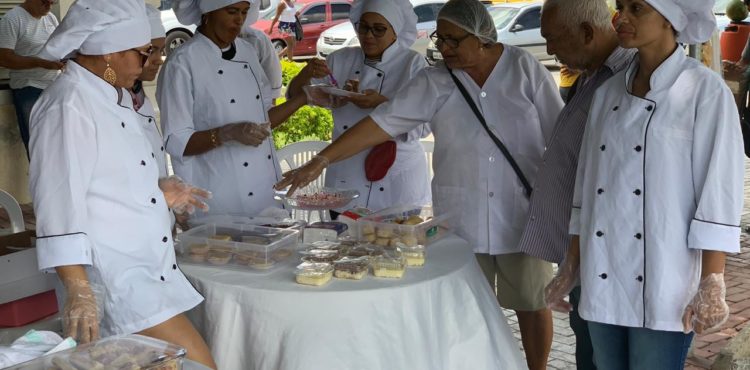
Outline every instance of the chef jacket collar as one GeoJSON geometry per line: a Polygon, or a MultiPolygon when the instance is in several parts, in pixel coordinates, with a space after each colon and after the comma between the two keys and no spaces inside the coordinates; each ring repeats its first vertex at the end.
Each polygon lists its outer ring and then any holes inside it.
{"type": "MultiPolygon", "coordinates": [[[[683,70],[683,63],[687,57],[682,47],[678,45],[673,53],[665,60],[661,64],[652,74],[650,80],[650,93],[659,91],[663,89],[667,89],[672,86],[674,82],[683,70]]],[[[625,82],[629,92],[630,90],[631,80],[638,71],[639,64],[638,53],[633,58],[630,65],[626,71],[625,76],[625,82]]]]}
{"type": "Polygon", "coordinates": [[[86,88],[91,89],[91,95],[100,96],[104,96],[107,101],[111,101],[126,108],[132,108],[132,104],[128,104],[127,99],[123,99],[122,89],[121,89],[110,84],[81,65],[74,61],[69,61],[66,66],[66,73],[71,73],[76,81],[86,81],[86,88]]]}
{"type": "MultiPolygon", "coordinates": [[[[383,53],[380,61],[375,64],[378,68],[383,68],[383,65],[391,62],[395,58],[399,55],[404,52],[406,48],[400,42],[396,41],[387,48],[383,53]]],[[[362,51],[364,59],[365,58],[364,51],[362,51]]]]}

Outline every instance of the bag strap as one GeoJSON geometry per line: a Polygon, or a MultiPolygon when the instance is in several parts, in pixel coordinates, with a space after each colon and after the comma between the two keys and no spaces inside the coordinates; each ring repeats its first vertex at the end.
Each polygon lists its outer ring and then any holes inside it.
{"type": "Polygon", "coordinates": [[[489,128],[483,116],[465,88],[461,82],[459,81],[450,68],[447,69],[451,77],[475,115],[484,128],[487,133],[505,157],[521,182],[525,190],[526,195],[530,197],[532,190],[531,186],[521,169],[507,148],[502,142],[489,128]]]}

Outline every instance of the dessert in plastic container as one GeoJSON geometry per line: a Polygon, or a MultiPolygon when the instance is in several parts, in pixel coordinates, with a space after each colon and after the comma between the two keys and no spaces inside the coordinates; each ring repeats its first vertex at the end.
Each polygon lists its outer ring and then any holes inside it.
{"type": "Polygon", "coordinates": [[[377,277],[388,278],[395,278],[399,279],[403,277],[406,267],[406,262],[403,257],[395,253],[387,253],[383,255],[375,258],[372,263],[373,275],[377,277]]]}
{"type": "Polygon", "coordinates": [[[424,266],[426,260],[426,256],[425,247],[417,245],[413,247],[404,246],[400,246],[399,248],[401,255],[406,261],[407,266],[412,267],[419,267],[424,266]]]}
{"type": "Polygon", "coordinates": [[[353,200],[359,196],[358,190],[347,190],[322,187],[306,187],[306,188],[298,190],[291,196],[286,196],[287,190],[281,190],[276,192],[275,198],[283,201],[292,208],[303,210],[322,210],[343,208],[353,200]]]}
{"type": "Polygon", "coordinates": [[[334,262],[334,275],[336,278],[356,280],[361,280],[368,273],[369,265],[369,256],[355,258],[351,257],[344,257],[341,259],[334,262]]]}
{"type": "Polygon", "coordinates": [[[156,370],[180,370],[186,353],[184,348],[159,340],[135,334],[130,335],[112,336],[67,350],[48,355],[10,368],[8,369],[39,370],[78,370],[101,369],[156,370]]]}
{"type": "Polygon", "coordinates": [[[426,246],[444,236],[450,228],[449,225],[450,215],[446,214],[434,217],[432,207],[428,206],[421,207],[415,206],[398,206],[386,209],[358,219],[358,234],[361,241],[375,244],[388,249],[394,249],[403,245],[408,247],[421,246],[426,246]]]}
{"type": "Polygon", "coordinates": [[[334,270],[333,266],[329,263],[304,262],[297,266],[295,273],[295,279],[298,284],[316,286],[326,285],[332,278],[334,270]]]}
{"type": "Polygon", "coordinates": [[[300,252],[303,261],[309,262],[326,263],[331,263],[339,259],[341,255],[338,250],[322,249],[307,249],[307,250],[300,252]]]}
{"type": "Polygon", "coordinates": [[[291,229],[278,229],[254,225],[238,224],[207,224],[189,230],[179,235],[179,242],[176,248],[178,258],[181,262],[211,266],[258,271],[266,271],[276,266],[280,262],[291,260],[296,250],[299,231],[291,229]]]}

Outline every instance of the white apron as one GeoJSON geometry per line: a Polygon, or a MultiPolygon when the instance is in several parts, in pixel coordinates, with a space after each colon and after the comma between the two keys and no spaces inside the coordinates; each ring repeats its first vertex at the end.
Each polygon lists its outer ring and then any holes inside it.
{"type": "MultiPolygon", "coordinates": [[[[365,160],[370,150],[366,150],[346,160],[331,165],[326,171],[326,186],[345,189],[357,189],[360,193],[360,197],[347,207],[359,205],[376,211],[399,204],[424,205],[431,202],[430,182],[424,150],[419,141],[430,134],[429,126],[425,123],[405,134],[400,135],[393,140],[397,143],[396,161],[382,180],[373,182],[367,180],[364,168],[365,160]]],[[[394,44],[384,52],[382,61],[373,66],[365,65],[363,51],[358,47],[343,48],[328,56],[327,62],[336,80],[342,85],[348,80],[355,79],[359,80],[359,91],[370,89],[377,91],[390,99],[418,72],[424,68],[426,64],[423,57],[412,50],[394,44]]],[[[370,113],[373,109],[362,109],[351,103],[333,110],[334,125],[333,136],[334,140],[370,113]]]]}
{"type": "Polygon", "coordinates": [[[166,62],[160,73],[157,90],[166,150],[171,155],[174,172],[188,182],[213,192],[213,198],[208,201],[210,214],[236,214],[252,216],[271,206],[280,206],[273,198],[274,194],[273,185],[280,180],[280,169],[271,136],[258,147],[247,146],[234,142],[225,143],[220,147],[196,156],[183,156],[186,145],[193,133],[223,126],[230,123],[247,122],[263,123],[268,121],[267,111],[272,105],[271,89],[253,47],[243,39],[235,39],[236,54],[232,60],[222,60],[220,48],[198,32],[195,37],[176,51],[166,62]]]}
{"type": "Polygon", "coordinates": [[[158,184],[158,163],[144,134],[139,117],[133,110],[129,95],[119,96],[116,89],[71,60],[62,74],[42,95],[35,105],[31,117],[31,148],[33,153],[30,170],[30,183],[37,220],[37,251],[40,269],[47,270],[66,265],[85,265],[92,284],[103,285],[103,295],[97,296],[103,309],[101,331],[103,336],[137,332],[154,326],[199,304],[203,299],[183,275],[176,263],[167,205],[158,184]]]}

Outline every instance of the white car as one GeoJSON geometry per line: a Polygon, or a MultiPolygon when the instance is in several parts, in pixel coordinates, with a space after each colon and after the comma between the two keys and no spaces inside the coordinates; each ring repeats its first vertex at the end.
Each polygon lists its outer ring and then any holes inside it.
{"type": "MultiPolygon", "coordinates": [[[[489,7],[488,9],[493,18],[498,34],[498,41],[506,44],[520,47],[534,55],[540,61],[553,60],[554,56],[547,54],[546,49],[546,41],[541,35],[541,9],[543,1],[537,0],[525,2],[503,4],[489,7]]],[[[443,58],[433,43],[430,41],[426,55],[429,62],[432,63],[443,58]]]]}
{"type": "MultiPolygon", "coordinates": [[[[417,28],[418,32],[417,39],[412,48],[421,54],[425,55],[429,41],[429,35],[433,32],[436,27],[436,20],[438,12],[442,6],[448,0],[411,0],[413,7],[418,19],[417,28]]],[[[356,32],[351,22],[345,22],[335,26],[323,32],[317,42],[316,49],[319,56],[324,58],[334,51],[349,46],[358,46],[359,42],[356,32]]]]}
{"type": "MultiPolygon", "coordinates": [[[[180,23],[177,19],[171,7],[168,8],[161,11],[161,20],[166,32],[166,55],[168,55],[175,49],[183,44],[192,37],[196,29],[196,25],[185,25],[180,23]]],[[[279,0],[261,0],[260,18],[264,17],[267,14],[275,11],[279,0]]],[[[171,4],[162,0],[162,4],[166,3],[171,4]]]]}

